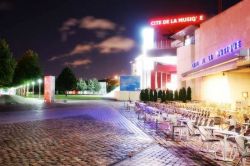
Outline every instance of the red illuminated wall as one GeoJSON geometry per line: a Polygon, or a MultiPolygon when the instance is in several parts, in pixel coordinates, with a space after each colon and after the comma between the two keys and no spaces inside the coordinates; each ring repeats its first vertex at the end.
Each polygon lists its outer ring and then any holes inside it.
{"type": "Polygon", "coordinates": [[[156,64],[155,68],[154,69],[151,73],[151,88],[154,89],[158,88],[159,89],[165,89],[166,87],[166,83],[170,82],[171,80],[171,74],[176,73],[176,66],[174,65],[167,65],[159,64],[160,63],[156,64]],[[157,79],[157,84],[156,81],[156,77],[157,79]]]}
{"type": "Polygon", "coordinates": [[[172,39],[168,38],[186,27],[190,25],[198,25],[205,20],[206,17],[204,15],[200,14],[189,14],[187,15],[182,15],[171,17],[166,17],[154,18],[149,21],[149,24],[154,28],[155,32],[155,42],[156,48],[161,48],[159,49],[166,48],[171,48],[171,45],[172,39]],[[192,18],[195,17],[195,20],[189,20],[183,21],[183,19],[190,18],[192,18]],[[160,22],[160,24],[157,24],[157,22],[160,22]],[[166,23],[167,20],[168,23],[166,23]]]}

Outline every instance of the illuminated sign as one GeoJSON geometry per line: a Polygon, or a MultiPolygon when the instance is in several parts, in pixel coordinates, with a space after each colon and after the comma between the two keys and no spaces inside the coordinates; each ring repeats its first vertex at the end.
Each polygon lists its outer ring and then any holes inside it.
{"type": "Polygon", "coordinates": [[[44,100],[46,103],[50,103],[54,102],[55,90],[55,77],[53,76],[45,76],[44,79],[44,100]]]}
{"type": "Polygon", "coordinates": [[[230,54],[234,53],[239,50],[242,46],[242,42],[240,40],[235,42],[234,42],[231,44],[225,47],[218,50],[213,54],[208,55],[208,56],[196,61],[192,63],[192,68],[196,68],[200,66],[211,62],[215,60],[230,54]]]}
{"type": "Polygon", "coordinates": [[[200,22],[204,20],[204,15],[194,15],[192,16],[181,17],[175,18],[169,18],[157,19],[150,21],[150,25],[153,26],[169,25],[177,24],[186,23],[196,23],[200,22]]]}
{"type": "Polygon", "coordinates": [[[140,77],[138,76],[120,76],[120,91],[138,91],[140,88],[140,77]]]}

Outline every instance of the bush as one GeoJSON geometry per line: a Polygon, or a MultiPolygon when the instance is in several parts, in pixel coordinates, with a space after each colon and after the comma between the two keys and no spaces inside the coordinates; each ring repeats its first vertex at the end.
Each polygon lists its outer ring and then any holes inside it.
{"type": "Polygon", "coordinates": [[[173,91],[171,89],[169,92],[169,100],[172,101],[173,101],[173,91]]]}
{"type": "Polygon", "coordinates": [[[189,86],[187,89],[187,100],[191,101],[192,99],[192,95],[191,88],[189,86]]]}
{"type": "Polygon", "coordinates": [[[169,91],[167,88],[166,93],[166,101],[169,101],[170,100],[169,91]]]}
{"type": "Polygon", "coordinates": [[[149,90],[147,89],[145,89],[145,101],[149,101],[150,97],[149,99],[149,90]]]}
{"type": "Polygon", "coordinates": [[[178,90],[175,90],[174,93],[174,100],[177,100],[175,101],[179,100],[179,97],[178,90]]]}
{"type": "Polygon", "coordinates": [[[157,92],[158,91],[154,90],[154,100],[156,103],[157,99],[157,92]]]}
{"type": "Polygon", "coordinates": [[[182,89],[183,93],[183,100],[181,101],[186,102],[187,98],[186,88],[185,90],[184,86],[182,89]]]}
{"type": "Polygon", "coordinates": [[[183,93],[182,89],[183,88],[179,89],[179,100],[182,101],[183,99],[183,93]]]}
{"type": "Polygon", "coordinates": [[[161,102],[165,102],[166,100],[166,92],[164,90],[162,94],[161,102]]]}
{"type": "Polygon", "coordinates": [[[145,101],[145,90],[143,88],[140,93],[140,99],[141,101],[145,101]]]}
{"type": "Polygon", "coordinates": [[[154,96],[153,91],[154,90],[150,89],[149,100],[150,101],[154,101],[154,96]]]}
{"type": "Polygon", "coordinates": [[[158,93],[158,98],[162,99],[163,92],[161,91],[163,90],[159,90],[158,93]]]}

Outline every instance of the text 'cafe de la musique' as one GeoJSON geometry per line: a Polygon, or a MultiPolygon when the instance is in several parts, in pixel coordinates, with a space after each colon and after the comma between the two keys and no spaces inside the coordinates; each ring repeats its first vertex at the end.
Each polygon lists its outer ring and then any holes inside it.
{"type": "MultiPolygon", "coordinates": [[[[249,9],[250,5],[250,1],[245,0],[238,3],[230,8],[210,19],[201,23],[199,27],[193,28],[193,36],[188,36],[195,39],[192,44],[183,44],[179,47],[177,47],[177,71],[178,87],[186,87],[190,86],[192,89],[192,96],[194,100],[204,101],[214,103],[229,104],[232,110],[236,110],[244,107],[244,108],[249,110],[250,98],[249,94],[250,92],[250,35],[250,14],[249,9]]],[[[187,27],[174,35],[174,36],[179,43],[183,42],[181,38],[187,39],[185,35],[187,27]]]]}

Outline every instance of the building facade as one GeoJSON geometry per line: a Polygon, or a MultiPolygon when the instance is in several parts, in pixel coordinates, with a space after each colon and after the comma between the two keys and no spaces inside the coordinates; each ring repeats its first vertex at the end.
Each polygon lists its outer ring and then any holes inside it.
{"type": "Polygon", "coordinates": [[[178,87],[191,87],[193,91],[192,95],[193,99],[201,101],[230,104],[233,109],[237,108],[239,104],[247,107],[249,103],[250,83],[250,58],[249,54],[250,42],[250,11],[249,13],[250,4],[250,0],[243,0],[230,8],[208,20],[200,24],[200,27],[187,27],[174,35],[175,43],[179,43],[180,46],[177,49],[177,71],[178,87]],[[187,39],[191,39],[191,43],[186,45],[187,39]]]}

